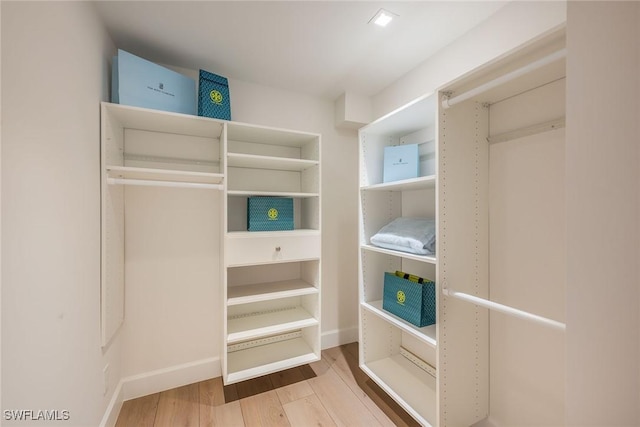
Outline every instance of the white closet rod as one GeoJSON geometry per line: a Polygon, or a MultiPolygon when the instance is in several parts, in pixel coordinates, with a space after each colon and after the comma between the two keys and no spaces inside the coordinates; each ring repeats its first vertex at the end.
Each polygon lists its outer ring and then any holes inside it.
{"type": "Polygon", "coordinates": [[[112,185],[116,185],[120,184],[125,185],[151,186],[160,187],[188,188],[217,190],[223,190],[222,184],[193,183],[191,182],[161,181],[133,179],[115,178],[107,178],[107,184],[112,185]]]}
{"type": "Polygon", "coordinates": [[[530,72],[563,58],[566,57],[566,49],[562,49],[533,62],[521,68],[515,70],[488,82],[452,98],[446,98],[442,100],[442,104],[443,108],[447,109],[459,103],[467,100],[473,97],[530,72]]]}
{"type": "Polygon", "coordinates": [[[563,331],[566,329],[566,325],[563,323],[511,307],[471,295],[463,293],[447,288],[443,288],[443,293],[448,296],[472,303],[483,307],[527,320],[563,331]]]}

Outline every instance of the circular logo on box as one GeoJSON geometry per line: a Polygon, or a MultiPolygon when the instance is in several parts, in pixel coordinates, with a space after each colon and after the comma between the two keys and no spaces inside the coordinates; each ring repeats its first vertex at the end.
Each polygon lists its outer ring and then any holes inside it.
{"type": "Polygon", "coordinates": [[[268,210],[268,216],[270,220],[276,220],[278,216],[278,210],[274,208],[272,208],[268,210]]]}
{"type": "Polygon", "coordinates": [[[212,101],[213,102],[217,104],[221,104],[223,100],[223,96],[222,93],[216,90],[212,90],[210,93],[210,98],[212,101]]]}
{"type": "Polygon", "coordinates": [[[404,292],[400,290],[401,291],[398,291],[396,296],[397,298],[398,303],[404,305],[405,299],[406,301],[406,296],[404,292]]]}

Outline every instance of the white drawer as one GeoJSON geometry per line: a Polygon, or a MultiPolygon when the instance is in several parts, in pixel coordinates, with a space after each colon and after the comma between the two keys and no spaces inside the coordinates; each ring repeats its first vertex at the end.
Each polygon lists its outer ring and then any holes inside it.
{"type": "Polygon", "coordinates": [[[227,237],[227,243],[225,255],[227,266],[258,264],[313,259],[320,258],[320,235],[318,231],[310,230],[303,231],[281,232],[230,233],[227,237]]]}

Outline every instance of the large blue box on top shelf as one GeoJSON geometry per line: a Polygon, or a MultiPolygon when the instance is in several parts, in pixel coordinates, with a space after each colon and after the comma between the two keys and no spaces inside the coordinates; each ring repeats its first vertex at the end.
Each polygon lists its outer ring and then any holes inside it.
{"type": "Polygon", "coordinates": [[[196,95],[195,80],[154,63],[119,49],[117,55],[113,57],[112,68],[112,102],[126,105],[196,115],[196,95]]]}
{"type": "Polygon", "coordinates": [[[267,231],[290,230],[294,230],[294,216],[293,199],[286,197],[253,196],[248,198],[247,215],[247,223],[248,231],[267,231]]]}
{"type": "Polygon", "coordinates": [[[383,309],[419,327],[423,327],[436,323],[436,297],[435,282],[426,280],[422,283],[419,283],[400,277],[393,273],[385,272],[384,278],[383,297],[383,309]]]}

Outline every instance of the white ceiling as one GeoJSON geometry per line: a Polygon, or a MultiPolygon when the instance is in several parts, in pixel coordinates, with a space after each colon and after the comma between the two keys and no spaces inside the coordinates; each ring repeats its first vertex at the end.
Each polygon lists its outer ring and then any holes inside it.
{"type": "Polygon", "coordinates": [[[505,5],[506,1],[390,1],[384,2],[352,1],[103,1],[95,4],[117,47],[156,62],[191,69],[203,69],[231,78],[333,99],[347,90],[366,97],[374,95],[505,5]],[[399,15],[385,29],[367,22],[382,7],[399,15]]]}

